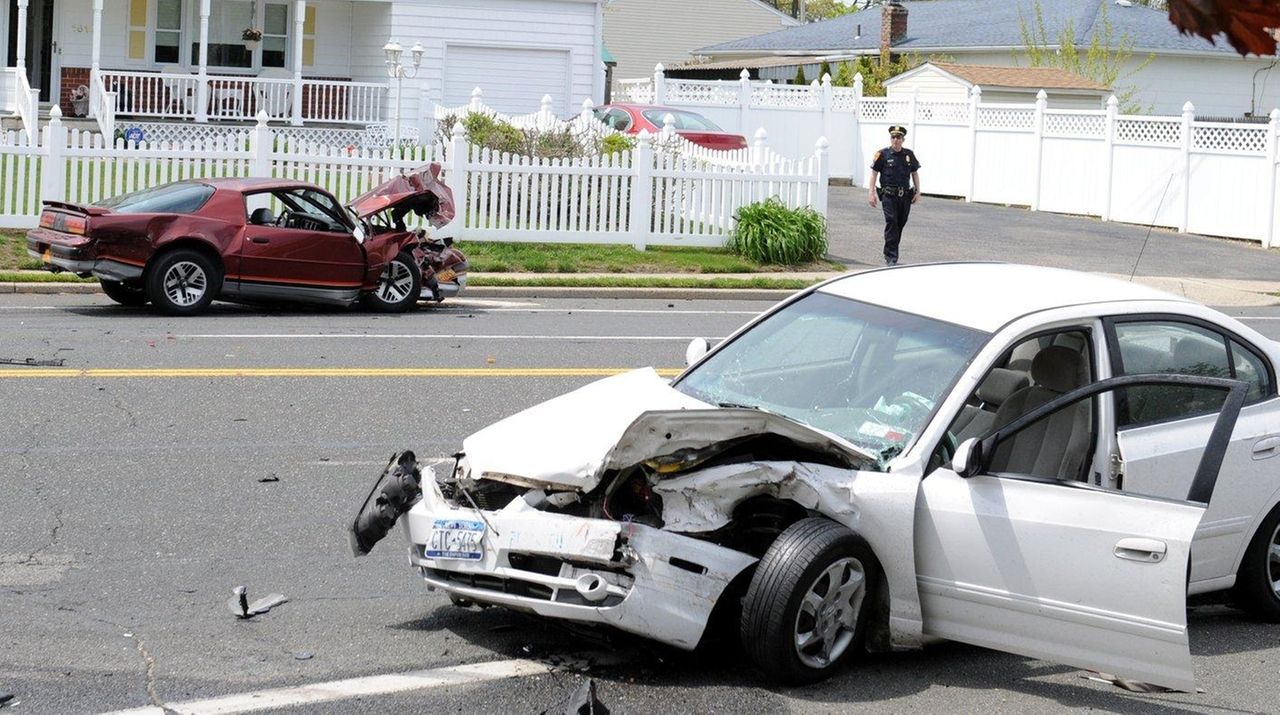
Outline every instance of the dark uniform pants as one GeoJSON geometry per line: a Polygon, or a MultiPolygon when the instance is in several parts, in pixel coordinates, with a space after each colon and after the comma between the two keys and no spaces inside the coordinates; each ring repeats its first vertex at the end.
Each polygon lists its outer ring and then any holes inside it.
{"type": "Polygon", "coordinates": [[[897,263],[899,256],[899,247],[902,231],[908,220],[911,207],[912,189],[904,189],[900,197],[896,187],[880,189],[879,194],[885,219],[884,238],[884,257],[886,262],[897,263]]]}

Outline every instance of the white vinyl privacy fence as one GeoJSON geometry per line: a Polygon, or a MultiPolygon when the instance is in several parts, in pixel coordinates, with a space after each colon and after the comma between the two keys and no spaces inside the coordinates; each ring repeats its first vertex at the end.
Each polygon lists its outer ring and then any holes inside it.
{"type": "Polygon", "coordinates": [[[866,186],[873,154],[888,144],[887,127],[897,123],[908,128],[906,143],[920,157],[922,186],[927,193],[1031,208],[1257,241],[1267,247],[1280,245],[1280,200],[1276,200],[1280,173],[1280,111],[1272,111],[1269,123],[1222,123],[1195,120],[1195,108],[1188,103],[1180,117],[1121,115],[1113,98],[1100,110],[1049,110],[1043,93],[1033,105],[983,104],[980,86],[966,102],[862,96],[860,75],[852,88],[833,87],[828,76],[807,86],[775,85],[743,78],[735,82],[666,79],[660,65],[651,82],[627,85],[624,101],[643,101],[700,112],[728,130],[750,135],[760,127],[767,130],[773,149],[785,154],[821,135],[830,140],[830,174],[866,186]]]}
{"type": "Polygon", "coordinates": [[[37,143],[14,131],[0,140],[0,227],[31,227],[37,223],[42,200],[92,203],[106,197],[183,179],[223,177],[269,177],[294,179],[319,184],[345,203],[401,171],[433,161],[441,162],[444,182],[453,189],[458,217],[440,232],[458,239],[540,242],[573,242],[719,246],[727,240],[738,207],[775,196],[791,207],[810,206],[825,215],[828,179],[826,141],[819,140],[804,159],[784,159],[770,150],[762,137],[748,152],[714,153],[694,151],[676,138],[640,136],[632,150],[574,159],[549,159],[501,154],[470,144],[459,122],[447,144],[378,149],[310,144],[269,126],[261,115],[256,126],[200,138],[156,143],[105,143],[101,135],[66,129],[56,111],[37,143]]]}

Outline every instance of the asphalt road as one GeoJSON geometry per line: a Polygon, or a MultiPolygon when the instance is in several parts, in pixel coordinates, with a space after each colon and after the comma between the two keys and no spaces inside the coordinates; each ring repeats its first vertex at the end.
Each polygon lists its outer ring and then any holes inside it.
{"type": "MultiPolygon", "coordinates": [[[[1224,605],[1195,606],[1190,612],[1192,652],[1203,693],[1143,695],[1086,680],[1074,669],[956,644],[871,658],[823,684],[801,689],[766,688],[731,644],[693,657],[609,633],[579,633],[502,610],[463,610],[427,590],[406,566],[402,538],[395,533],[364,559],[350,557],[342,527],[392,451],[410,448],[427,457],[452,453],[465,435],[505,415],[593,380],[592,370],[647,366],[678,368],[689,337],[724,337],[767,304],[723,301],[474,301],[392,318],[345,311],[265,311],[218,304],[209,316],[179,321],[115,307],[96,295],[16,295],[0,300],[0,358],[60,359],[87,372],[78,377],[23,377],[18,367],[0,375],[0,690],[14,693],[13,712],[54,713],[100,712],[220,698],[229,711],[342,692],[343,698],[301,706],[306,712],[541,712],[592,676],[613,712],[1020,712],[1083,708],[1131,712],[1254,712],[1275,710],[1280,699],[1280,626],[1259,624],[1224,605]],[[225,603],[238,584],[253,598],[279,591],[290,601],[248,622],[235,619],[225,603]],[[372,682],[402,684],[402,692],[356,697],[372,682]],[[286,368],[329,368],[329,372],[282,377],[286,368]],[[503,667],[526,673],[505,679],[503,667]],[[229,377],[225,369],[259,372],[229,377]],[[263,691],[303,687],[281,695],[263,691]]],[[[1280,338],[1280,309],[1233,310],[1269,336],[1280,338]]]]}

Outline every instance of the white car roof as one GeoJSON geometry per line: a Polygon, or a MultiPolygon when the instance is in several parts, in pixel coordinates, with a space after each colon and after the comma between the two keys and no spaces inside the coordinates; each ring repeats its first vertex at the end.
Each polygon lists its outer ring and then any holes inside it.
{"type": "Polygon", "coordinates": [[[1077,271],[1001,263],[935,263],[879,269],[838,278],[819,287],[818,291],[991,332],[1015,319],[1031,313],[1071,305],[1119,301],[1144,301],[1157,300],[1190,303],[1184,298],[1134,283],[1077,271]]]}

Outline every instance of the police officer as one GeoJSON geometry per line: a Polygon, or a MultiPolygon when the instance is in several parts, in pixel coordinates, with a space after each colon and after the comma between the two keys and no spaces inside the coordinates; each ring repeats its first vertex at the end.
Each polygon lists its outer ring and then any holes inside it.
{"type": "Polygon", "coordinates": [[[889,126],[890,146],[876,152],[871,168],[872,172],[869,183],[868,203],[872,207],[876,207],[878,195],[881,202],[885,219],[884,240],[884,257],[886,265],[896,265],[899,257],[899,246],[902,230],[907,222],[912,204],[916,203],[920,198],[919,162],[912,151],[902,146],[907,129],[898,125],[889,126]],[[877,190],[877,177],[881,185],[877,190]]]}

